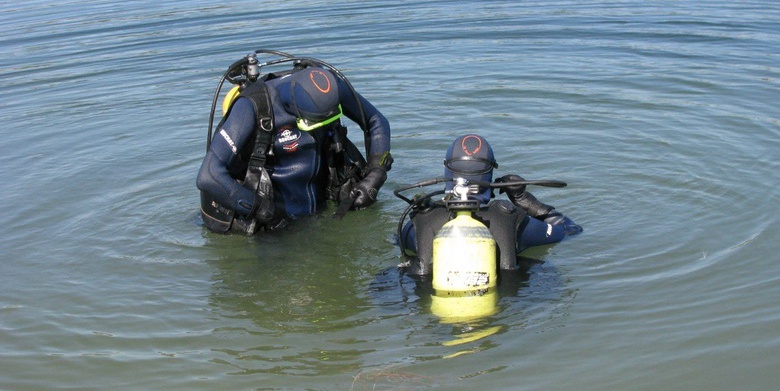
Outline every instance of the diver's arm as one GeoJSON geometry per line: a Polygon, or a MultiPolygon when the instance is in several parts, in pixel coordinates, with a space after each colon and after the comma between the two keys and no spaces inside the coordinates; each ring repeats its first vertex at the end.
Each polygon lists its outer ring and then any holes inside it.
{"type": "Polygon", "coordinates": [[[525,228],[519,231],[517,240],[518,252],[522,251],[530,247],[535,246],[561,242],[565,237],[581,233],[583,229],[569,218],[554,209],[552,209],[549,213],[538,218],[529,216],[526,217],[527,223],[520,225],[525,228]]]}
{"type": "Polygon", "coordinates": [[[353,208],[360,209],[371,205],[376,201],[379,190],[387,179],[387,171],[391,169],[393,159],[390,153],[390,128],[388,120],[369,102],[359,94],[350,90],[342,80],[339,86],[341,104],[345,115],[363,127],[363,116],[360,110],[362,108],[368,128],[365,139],[368,165],[365,177],[352,189],[353,208]],[[361,105],[358,106],[358,99],[361,105]]]}
{"type": "Polygon", "coordinates": [[[228,117],[213,139],[199,171],[196,183],[199,189],[209,194],[220,204],[246,216],[251,213],[253,206],[254,193],[241,185],[238,181],[231,176],[228,168],[237,157],[242,148],[250,139],[254,133],[255,123],[254,109],[250,101],[245,98],[239,98],[234,104],[228,117]]]}
{"type": "MultiPolygon", "coordinates": [[[[582,227],[578,225],[553,207],[538,200],[534,195],[527,191],[525,185],[517,185],[515,186],[507,186],[501,189],[505,192],[512,203],[526,211],[530,216],[553,226],[563,226],[566,236],[578,234],[583,231],[582,227]]],[[[523,181],[524,179],[518,175],[510,174],[497,179],[497,182],[510,182],[523,181]]]]}
{"type": "Polygon", "coordinates": [[[564,215],[560,212],[554,209],[548,213],[541,217],[545,223],[549,224],[555,227],[561,226],[564,230],[566,236],[576,235],[583,232],[583,228],[579,225],[575,223],[568,217],[564,215]]]}
{"type": "Polygon", "coordinates": [[[384,159],[379,159],[375,158],[377,163],[383,165],[385,170],[389,170],[392,160],[386,161],[390,151],[390,145],[391,131],[389,122],[385,116],[365,98],[357,92],[354,95],[347,85],[343,81],[339,79],[339,86],[340,100],[344,114],[360,126],[367,134],[366,141],[368,144],[366,149],[369,155],[365,157],[370,161],[372,156],[384,157],[384,159]],[[365,116],[366,124],[363,123],[363,117],[360,110],[361,105],[365,116]],[[359,107],[356,98],[361,102],[359,107]]]}
{"type": "Polygon", "coordinates": [[[522,251],[530,247],[555,243],[562,241],[566,236],[564,225],[551,225],[533,217],[526,216],[527,224],[520,224],[525,228],[518,232],[517,242],[518,252],[522,251]]]}
{"type": "Polygon", "coordinates": [[[416,233],[414,225],[412,221],[407,221],[402,230],[400,239],[398,237],[399,247],[405,250],[404,255],[412,256],[416,256],[417,251],[416,242],[416,233]]]}

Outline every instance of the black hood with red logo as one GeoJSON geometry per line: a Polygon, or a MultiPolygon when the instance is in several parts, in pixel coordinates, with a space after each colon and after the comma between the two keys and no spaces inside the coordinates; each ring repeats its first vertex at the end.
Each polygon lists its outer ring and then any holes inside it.
{"type": "MultiPolygon", "coordinates": [[[[473,134],[468,134],[455,139],[447,151],[444,163],[445,167],[444,173],[446,178],[462,178],[472,181],[492,182],[493,169],[498,167],[492,148],[485,138],[481,136],[473,134]]],[[[493,195],[489,187],[480,187],[480,193],[475,196],[481,203],[487,203],[493,195]]],[[[454,182],[447,182],[446,190],[451,190],[454,182]]]]}
{"type": "Polygon", "coordinates": [[[282,91],[281,97],[289,112],[299,118],[315,121],[321,121],[338,114],[339,92],[337,80],[330,71],[319,67],[310,67],[294,73],[290,77],[290,83],[289,96],[286,91],[282,91]]]}

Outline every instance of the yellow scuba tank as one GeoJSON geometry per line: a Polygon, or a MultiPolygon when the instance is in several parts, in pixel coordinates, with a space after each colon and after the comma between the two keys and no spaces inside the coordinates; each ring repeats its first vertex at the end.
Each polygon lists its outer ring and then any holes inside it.
{"type": "Polygon", "coordinates": [[[437,290],[462,292],[483,290],[495,286],[497,281],[496,258],[496,243],[487,227],[472,217],[470,211],[458,211],[456,217],[445,224],[437,233],[433,242],[433,288],[437,290]]]}
{"type": "Polygon", "coordinates": [[[223,100],[222,105],[222,116],[226,115],[234,100],[237,98],[241,91],[238,84],[230,89],[223,100]]]}
{"type": "Polygon", "coordinates": [[[432,260],[433,265],[432,276],[435,293],[432,298],[432,312],[446,321],[457,322],[492,315],[497,312],[498,295],[496,291],[497,277],[496,243],[487,227],[472,217],[469,210],[456,211],[456,217],[445,224],[434,237],[432,260]]]}

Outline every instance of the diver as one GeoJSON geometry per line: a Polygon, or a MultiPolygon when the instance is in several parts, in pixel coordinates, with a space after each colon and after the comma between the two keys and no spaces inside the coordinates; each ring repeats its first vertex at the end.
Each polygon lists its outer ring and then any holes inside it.
{"type": "MultiPolygon", "coordinates": [[[[410,202],[410,220],[403,225],[404,217],[399,221],[398,242],[403,255],[410,259],[403,267],[405,273],[412,275],[427,275],[431,273],[432,267],[433,242],[436,234],[455,214],[446,206],[446,199],[435,201],[432,196],[436,194],[451,194],[458,185],[458,181],[470,182],[469,201],[476,204],[474,214],[476,219],[487,226],[496,243],[498,267],[503,270],[515,270],[519,268],[516,255],[530,247],[560,242],[566,237],[581,233],[583,229],[552,206],[541,202],[526,189],[526,183],[545,185],[546,181],[527,181],[518,175],[511,174],[502,176],[492,183],[493,170],[498,167],[492,148],[485,138],[474,134],[468,134],[456,138],[447,151],[444,163],[444,177],[415,187],[446,182],[445,190],[425,195],[418,195],[413,201],[399,195],[397,190],[396,195],[410,202]],[[509,200],[492,200],[494,187],[500,188],[499,193],[506,193],[509,200]]],[[[562,187],[566,183],[549,180],[547,186],[562,187]]]]}
{"type": "Polygon", "coordinates": [[[390,151],[390,126],[385,116],[353,88],[340,71],[326,63],[312,58],[299,58],[282,52],[258,50],[233,64],[224,75],[219,87],[227,79],[237,85],[229,92],[223,105],[223,117],[212,138],[210,122],[207,150],[195,183],[201,191],[201,214],[205,226],[214,232],[234,232],[246,234],[283,229],[293,219],[321,212],[329,199],[337,202],[339,214],[368,207],[376,201],[378,191],[386,180],[393,161],[390,151]],[[342,115],[354,121],[363,129],[366,159],[347,136],[347,130],[341,121],[342,115]],[[293,63],[292,69],[261,75],[259,70],[262,66],[284,63],[293,63]],[[258,53],[269,53],[281,56],[279,60],[258,64],[258,53]]]}

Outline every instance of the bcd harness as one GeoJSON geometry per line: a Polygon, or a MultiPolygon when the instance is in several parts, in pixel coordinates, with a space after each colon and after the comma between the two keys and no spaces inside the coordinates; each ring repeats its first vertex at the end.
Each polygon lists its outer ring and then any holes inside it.
{"type": "MultiPolygon", "coordinates": [[[[474,212],[474,218],[487,226],[496,243],[496,247],[498,252],[499,268],[503,270],[510,270],[518,268],[516,255],[517,233],[522,231],[526,215],[525,211],[506,200],[497,200],[474,212]]],[[[411,217],[415,229],[416,255],[409,265],[406,272],[410,274],[421,275],[429,275],[432,271],[433,240],[437,233],[452,217],[452,212],[440,205],[433,205],[417,209],[411,217]]]]}

